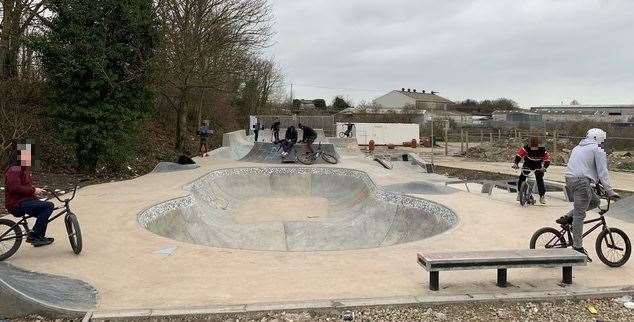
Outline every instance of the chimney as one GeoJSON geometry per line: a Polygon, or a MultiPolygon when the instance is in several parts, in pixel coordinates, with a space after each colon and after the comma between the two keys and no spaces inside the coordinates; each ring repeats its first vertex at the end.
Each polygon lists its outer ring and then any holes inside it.
{"type": "Polygon", "coordinates": [[[426,90],[422,90],[422,93],[425,94],[426,92],[426,90]]]}
{"type": "Polygon", "coordinates": [[[407,92],[411,92],[411,88],[410,90],[408,87],[407,92]]]}
{"type": "Polygon", "coordinates": [[[405,92],[405,88],[402,88],[401,91],[404,92],[405,92]]]}
{"type": "Polygon", "coordinates": [[[415,89],[412,91],[415,93],[418,91],[415,89]]]}

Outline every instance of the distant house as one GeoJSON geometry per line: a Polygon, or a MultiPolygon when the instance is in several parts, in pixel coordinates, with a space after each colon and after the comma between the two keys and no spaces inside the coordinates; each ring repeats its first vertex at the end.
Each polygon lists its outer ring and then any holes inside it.
{"type": "Polygon", "coordinates": [[[316,108],[315,104],[313,100],[299,99],[294,99],[293,102],[293,107],[297,109],[303,109],[301,110],[310,109],[314,109],[316,108]]]}
{"type": "Polygon", "coordinates": [[[543,120],[542,115],[523,110],[521,111],[494,111],[492,115],[491,121],[498,124],[511,127],[518,126],[525,126],[530,127],[539,126],[543,124],[543,120]]]}
{"type": "Polygon", "coordinates": [[[438,95],[434,92],[427,93],[424,89],[421,93],[414,89],[406,89],[404,88],[400,90],[394,90],[373,100],[374,105],[379,106],[383,109],[392,110],[396,112],[400,112],[407,108],[413,108],[421,110],[446,110],[448,106],[452,105],[455,103],[438,95]]]}

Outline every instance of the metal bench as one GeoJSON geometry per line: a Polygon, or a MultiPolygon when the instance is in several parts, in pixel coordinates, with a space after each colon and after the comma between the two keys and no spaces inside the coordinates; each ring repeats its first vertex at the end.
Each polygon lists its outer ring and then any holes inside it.
{"type": "Polygon", "coordinates": [[[493,269],[497,269],[497,285],[500,287],[507,287],[507,270],[511,268],[552,267],[562,267],[563,275],[563,283],[568,284],[572,284],[572,266],[586,266],[586,256],[572,249],[559,249],[539,249],[492,251],[460,252],[417,254],[418,264],[430,273],[430,290],[439,291],[439,271],[466,270],[493,269]]]}

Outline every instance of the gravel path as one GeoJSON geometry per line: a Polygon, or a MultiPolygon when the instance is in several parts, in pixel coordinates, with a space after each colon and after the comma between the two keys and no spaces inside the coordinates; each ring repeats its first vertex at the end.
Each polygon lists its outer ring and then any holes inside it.
{"type": "MultiPolygon", "coordinates": [[[[206,321],[235,322],[291,322],[326,321],[344,321],[343,315],[350,316],[354,313],[354,319],[349,321],[559,321],[634,321],[634,309],[625,308],[623,304],[616,299],[571,300],[547,302],[507,302],[483,303],[431,306],[392,306],[349,309],[312,310],[285,312],[271,312],[196,316],[176,318],[146,319],[129,319],[128,321],[206,321]]],[[[40,317],[32,317],[15,321],[47,321],[40,317]]]]}

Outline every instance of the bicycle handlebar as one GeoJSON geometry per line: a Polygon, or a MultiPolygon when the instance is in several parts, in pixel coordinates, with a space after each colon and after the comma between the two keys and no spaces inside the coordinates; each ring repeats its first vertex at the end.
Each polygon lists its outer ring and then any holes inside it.
{"type": "Polygon", "coordinates": [[[59,201],[63,203],[66,203],[71,201],[75,198],[77,190],[79,187],[79,183],[89,181],[89,179],[80,179],[74,185],[72,189],[72,195],[70,198],[66,199],[60,199],[61,195],[67,194],[66,193],[66,191],[62,191],[60,196],[56,191],[58,190],[52,189],[48,189],[46,188],[42,190],[44,190],[51,194],[55,198],[59,201]]]}

